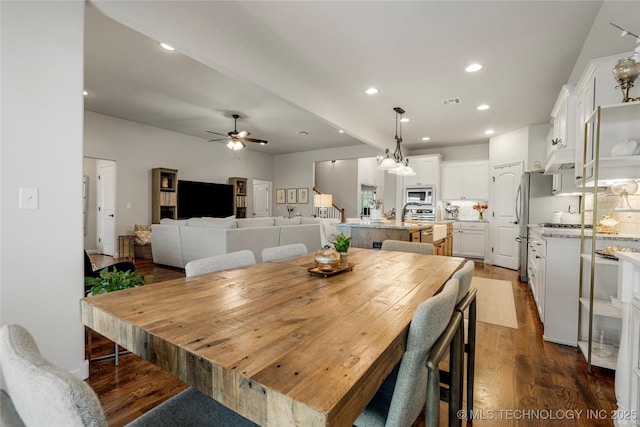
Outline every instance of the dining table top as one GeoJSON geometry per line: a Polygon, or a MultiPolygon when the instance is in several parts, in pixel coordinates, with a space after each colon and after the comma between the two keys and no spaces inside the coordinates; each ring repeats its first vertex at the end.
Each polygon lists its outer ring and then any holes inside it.
{"type": "Polygon", "coordinates": [[[116,292],[86,297],[81,300],[82,322],[88,327],[156,365],[258,424],[269,426],[334,426],[351,425],[401,358],[404,352],[410,322],[417,306],[437,292],[465,262],[463,258],[353,248],[348,252],[352,270],[326,277],[309,273],[308,269],[314,266],[314,256],[309,255],[146,285],[116,292]]]}

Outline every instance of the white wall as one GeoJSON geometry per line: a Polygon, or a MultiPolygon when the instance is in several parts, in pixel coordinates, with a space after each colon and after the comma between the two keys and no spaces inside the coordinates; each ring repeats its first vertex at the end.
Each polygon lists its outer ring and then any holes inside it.
{"type": "Polygon", "coordinates": [[[20,2],[2,1],[0,5],[1,51],[1,137],[0,174],[1,182],[0,225],[0,321],[1,325],[18,323],[30,330],[44,356],[60,367],[84,377],[88,374],[88,365],[84,359],[84,328],[81,323],[79,301],[83,293],[82,155],[83,65],[83,43],[84,1],[20,2]],[[33,187],[39,189],[39,204],[37,210],[19,210],[18,196],[20,187],[33,187]]]}
{"type": "Polygon", "coordinates": [[[410,154],[406,155],[410,160],[412,156],[418,155],[435,154],[440,154],[442,161],[480,160],[489,159],[489,142],[483,142],[485,143],[472,144],[459,146],[439,147],[426,149],[414,150],[410,151],[410,154]]]}
{"type": "Polygon", "coordinates": [[[343,160],[315,162],[315,186],[324,193],[332,194],[333,203],[344,209],[346,217],[359,217],[358,210],[359,189],[358,186],[358,159],[347,159],[343,160]]]}
{"type": "MultiPolygon", "coordinates": [[[[381,154],[380,151],[366,145],[358,145],[331,149],[319,150],[288,154],[274,156],[274,167],[273,171],[274,179],[274,189],[283,188],[290,188],[307,187],[312,189],[314,185],[314,165],[315,161],[353,159],[361,157],[369,157],[381,154]]],[[[297,205],[296,212],[300,212],[304,216],[311,216],[313,213],[313,205],[311,196],[309,205],[297,205]]],[[[279,216],[286,216],[287,212],[284,204],[274,205],[274,215],[279,216]]]]}
{"type": "MultiPolygon", "coordinates": [[[[178,179],[227,184],[230,176],[248,177],[248,194],[252,194],[252,179],[273,180],[273,156],[250,150],[230,151],[221,143],[206,142],[206,140],[92,112],[85,111],[85,127],[84,156],[117,161],[116,235],[132,233],[135,224],[151,224],[151,169],[158,167],[178,169],[178,179]]],[[[248,204],[248,216],[252,215],[253,202],[250,196],[248,204]]]]}
{"type": "Polygon", "coordinates": [[[489,147],[490,153],[490,166],[507,164],[526,160],[528,149],[528,142],[529,132],[527,126],[516,130],[498,135],[491,138],[489,147]]]}

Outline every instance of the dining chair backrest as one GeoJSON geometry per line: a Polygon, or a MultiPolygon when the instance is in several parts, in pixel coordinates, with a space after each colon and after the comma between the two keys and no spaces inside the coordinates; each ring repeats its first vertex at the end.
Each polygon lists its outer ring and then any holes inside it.
{"type": "Polygon", "coordinates": [[[279,260],[307,254],[308,253],[306,245],[302,243],[297,243],[286,245],[266,248],[262,250],[262,261],[266,262],[279,260]]]}
{"type": "Polygon", "coordinates": [[[252,251],[248,250],[244,250],[240,251],[194,260],[189,262],[185,266],[186,277],[191,277],[197,275],[234,268],[248,266],[256,263],[255,257],[252,251]]]}
{"type": "Polygon", "coordinates": [[[459,283],[459,287],[458,294],[456,301],[458,303],[468,294],[470,287],[474,271],[475,265],[473,261],[467,261],[464,265],[462,269],[458,270],[453,276],[453,277],[458,279],[459,283]]]}
{"type": "MultiPolygon", "coordinates": [[[[7,427],[44,426],[86,427],[107,427],[107,421],[99,400],[95,392],[88,384],[72,374],[55,366],[41,355],[31,334],[21,325],[4,325],[0,330],[0,366],[8,391],[1,390],[0,395],[2,410],[0,417],[0,426],[7,427]]],[[[216,427],[257,427],[254,423],[193,388],[189,387],[131,422],[126,427],[212,426],[216,427]]]]}
{"type": "Polygon", "coordinates": [[[0,330],[0,365],[10,399],[24,425],[43,426],[107,426],[107,421],[97,396],[89,385],[69,372],[54,365],[42,356],[31,334],[23,326],[6,324],[0,330]]]}
{"type": "Polygon", "coordinates": [[[355,426],[370,427],[386,426],[400,427],[411,426],[418,417],[425,406],[428,374],[426,360],[433,345],[438,339],[451,320],[458,290],[458,279],[451,278],[445,285],[442,291],[427,300],[417,307],[412,319],[409,330],[405,352],[399,364],[385,382],[369,404],[354,423],[355,426]]]}
{"type": "Polygon", "coordinates": [[[424,254],[434,254],[434,246],[428,243],[401,241],[397,240],[387,239],[382,242],[381,250],[386,251],[395,251],[415,253],[424,254]]]}

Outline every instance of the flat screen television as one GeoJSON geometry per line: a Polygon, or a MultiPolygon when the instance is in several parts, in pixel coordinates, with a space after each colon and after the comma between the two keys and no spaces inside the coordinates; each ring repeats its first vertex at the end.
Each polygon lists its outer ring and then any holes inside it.
{"type": "Polygon", "coordinates": [[[179,219],[186,219],[194,217],[225,217],[233,215],[233,185],[191,181],[178,180],[177,214],[179,219]]]}

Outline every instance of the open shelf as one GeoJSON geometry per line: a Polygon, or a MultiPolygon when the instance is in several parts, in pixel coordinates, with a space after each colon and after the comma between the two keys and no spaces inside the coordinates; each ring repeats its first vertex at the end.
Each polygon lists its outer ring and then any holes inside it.
{"type": "MultiPolygon", "coordinates": [[[[592,344],[591,365],[598,366],[614,370],[616,369],[618,349],[614,346],[604,344],[603,349],[607,355],[603,357],[598,351],[600,344],[595,342],[592,344]]],[[[578,345],[584,357],[588,360],[588,343],[585,341],[579,341],[578,345]]]]}
{"type": "MultiPolygon", "coordinates": [[[[593,302],[594,305],[593,314],[602,316],[618,318],[622,318],[622,311],[621,307],[616,307],[610,303],[612,302],[606,300],[594,299],[593,302]]],[[[590,305],[589,298],[583,297],[579,299],[581,304],[588,310],[590,305]]]]}

